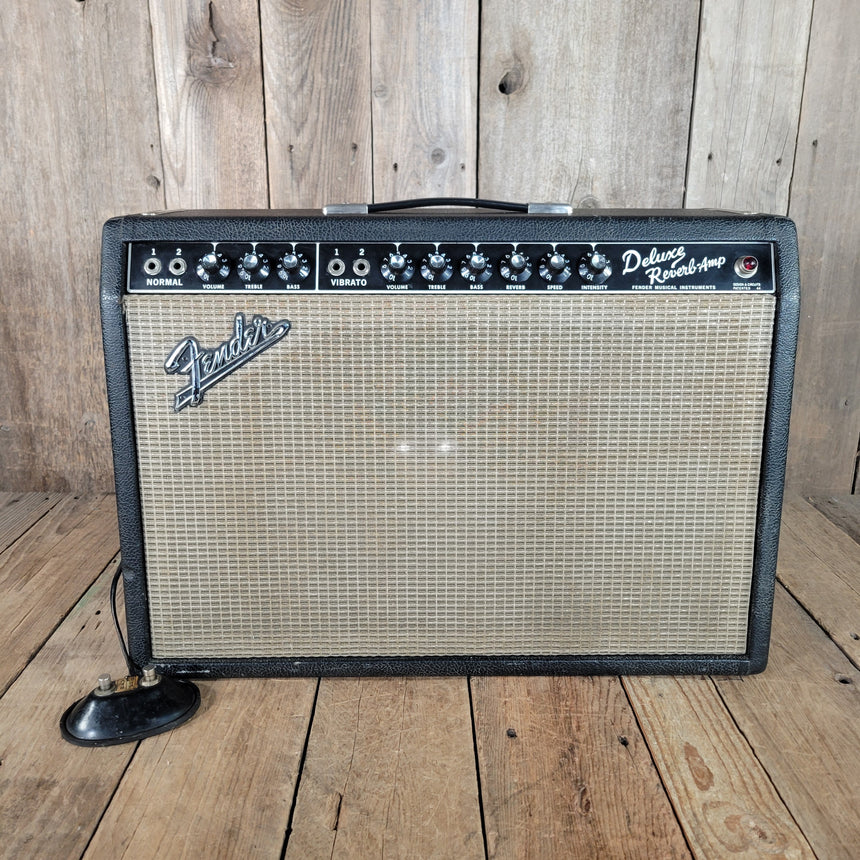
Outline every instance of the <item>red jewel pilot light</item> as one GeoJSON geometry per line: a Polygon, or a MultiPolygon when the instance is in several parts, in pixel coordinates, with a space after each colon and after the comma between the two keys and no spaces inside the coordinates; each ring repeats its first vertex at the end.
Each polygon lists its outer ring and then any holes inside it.
{"type": "Polygon", "coordinates": [[[752,255],[747,255],[736,260],[734,267],[736,273],[739,277],[746,278],[750,278],[754,276],[758,270],[759,264],[758,259],[752,255]]]}

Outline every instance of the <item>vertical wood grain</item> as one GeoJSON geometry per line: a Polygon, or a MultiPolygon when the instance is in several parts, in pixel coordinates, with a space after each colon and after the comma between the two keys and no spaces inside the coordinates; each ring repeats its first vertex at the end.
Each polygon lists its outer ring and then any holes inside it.
{"type": "Polygon", "coordinates": [[[856,665],[860,667],[860,568],[856,543],[852,538],[804,500],[790,496],[784,503],[777,574],[781,582],[856,665]]]}
{"type": "Polygon", "coordinates": [[[83,858],[133,858],[137,860],[181,857],[210,858],[278,858],[282,847],[316,687],[315,679],[231,679],[200,683],[201,708],[192,720],[179,728],[141,742],[83,858]]]}
{"type": "Polygon", "coordinates": [[[860,432],[860,291],[857,287],[860,252],[858,245],[858,201],[860,197],[860,114],[856,105],[860,73],[860,16],[855,0],[816,0],[814,11],[789,213],[798,226],[801,257],[801,321],[787,479],[792,486],[807,494],[851,492],[860,432]]]}
{"type": "Polygon", "coordinates": [[[0,694],[8,687],[55,629],[79,596],[86,591],[119,549],[114,497],[110,496],[76,497],[67,496],[0,555],[0,592],[4,594],[0,612],[0,642],[4,643],[0,653],[0,694]]]}
{"type": "Polygon", "coordinates": [[[536,6],[516,0],[487,0],[482,4],[479,191],[481,196],[520,200],[560,200],[581,207],[677,207],[682,203],[699,12],[698,3],[687,0],[636,0],[622,4],[611,0],[552,0],[536,6]]]}
{"type": "Polygon", "coordinates": [[[0,492],[0,553],[17,540],[48,511],[58,503],[63,496],[55,494],[36,493],[28,494],[0,492]]]}
{"type": "Polygon", "coordinates": [[[813,852],[783,803],[765,771],[756,760],[721,699],[711,679],[702,677],[632,677],[622,679],[650,750],[694,856],[704,858],[746,858],[750,860],[764,856],[787,858],[815,858],[813,852]]]}
{"type": "Polygon", "coordinates": [[[786,214],[794,156],[813,0],[703,0],[696,80],[691,127],[686,204],[687,208],[719,208],[786,214]]]}
{"type": "Polygon", "coordinates": [[[405,857],[467,860],[484,856],[466,680],[461,678],[331,678],[322,680],[286,852],[288,860],[315,857],[405,857]]]}
{"type": "Polygon", "coordinates": [[[649,858],[690,857],[685,842],[618,678],[481,677],[472,679],[473,710],[480,771],[488,857],[493,858],[649,858]]]}
{"type": "Polygon", "coordinates": [[[80,857],[115,791],[119,781],[135,751],[135,744],[98,748],[81,748],[62,740],[58,719],[75,700],[87,694],[95,685],[97,674],[107,671],[120,678],[125,673],[109,611],[109,586],[119,561],[114,560],[71,611],[55,633],[0,700],[0,853],[7,858],[80,857]]]}
{"type": "Polygon", "coordinates": [[[718,688],[737,724],[780,793],[782,799],[819,858],[856,860],[860,843],[860,818],[857,814],[857,798],[860,794],[860,724],[856,718],[860,708],[860,673],[786,591],[778,585],[775,596],[772,647],[769,665],[764,673],[755,676],[715,679],[718,688]]]}
{"type": "Polygon", "coordinates": [[[260,0],[266,101],[267,150],[273,208],[318,208],[328,203],[369,201],[372,195],[370,79],[370,0],[260,0]]]}
{"type": "Polygon", "coordinates": [[[372,62],[374,199],[385,200],[438,196],[473,196],[476,192],[478,0],[437,0],[409,5],[392,0],[372,0],[372,62]]]}
{"type": "Polygon", "coordinates": [[[150,0],[155,74],[157,89],[167,208],[244,208],[265,207],[268,203],[263,95],[258,9],[256,0],[150,0]]]}
{"type": "Polygon", "coordinates": [[[11,490],[107,490],[112,487],[109,439],[98,306],[99,250],[101,225],[107,218],[130,211],[162,209],[161,162],[148,15],[145,5],[107,0],[5,0],[0,18],[0,55],[4,66],[0,91],[0,189],[0,220],[3,224],[0,263],[0,487],[11,490]]]}
{"type": "Polygon", "coordinates": [[[856,543],[860,544],[860,494],[856,493],[852,495],[817,497],[812,497],[807,500],[831,522],[853,539],[856,543]]]}

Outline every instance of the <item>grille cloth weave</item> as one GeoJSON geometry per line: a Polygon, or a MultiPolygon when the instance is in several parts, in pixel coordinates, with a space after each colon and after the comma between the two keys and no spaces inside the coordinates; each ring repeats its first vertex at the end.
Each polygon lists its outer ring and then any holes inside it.
{"type": "Polygon", "coordinates": [[[774,308],[770,295],[255,295],[129,296],[126,301],[153,649],[155,658],[306,656],[725,654],[745,651],[756,507],[774,308]],[[292,321],[286,338],[206,392],[202,406],[172,413],[173,395],[188,379],[164,373],[163,362],[176,343],[192,334],[206,348],[228,340],[238,311],[292,321]]]}

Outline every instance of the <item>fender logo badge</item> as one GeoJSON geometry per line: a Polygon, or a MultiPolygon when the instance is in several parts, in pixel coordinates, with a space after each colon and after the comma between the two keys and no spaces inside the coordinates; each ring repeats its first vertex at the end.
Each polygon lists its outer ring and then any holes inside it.
{"type": "Polygon", "coordinates": [[[264,316],[255,315],[250,325],[246,323],[244,314],[236,313],[232,337],[211,349],[202,348],[196,338],[188,336],[177,344],[165,361],[164,366],[166,374],[188,374],[190,383],[175,394],[173,409],[178,412],[187,406],[198,406],[203,400],[203,393],[233,372],[282,339],[290,331],[291,323],[287,320],[273,322],[264,316]]]}

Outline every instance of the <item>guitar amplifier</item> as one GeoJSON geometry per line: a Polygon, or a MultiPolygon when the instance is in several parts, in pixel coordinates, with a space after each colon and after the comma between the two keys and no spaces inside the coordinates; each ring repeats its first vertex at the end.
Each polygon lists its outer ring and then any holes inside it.
{"type": "Polygon", "coordinates": [[[786,218],[718,212],[574,212],[563,206],[390,211],[381,205],[278,212],[178,212],[117,218],[104,225],[101,298],[129,641],[132,658],[174,675],[269,676],[354,674],[749,673],[765,668],[768,649],[799,306],[795,226],[786,218]]]}

